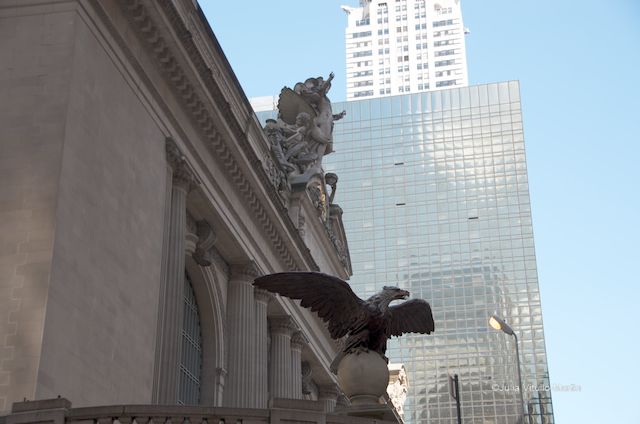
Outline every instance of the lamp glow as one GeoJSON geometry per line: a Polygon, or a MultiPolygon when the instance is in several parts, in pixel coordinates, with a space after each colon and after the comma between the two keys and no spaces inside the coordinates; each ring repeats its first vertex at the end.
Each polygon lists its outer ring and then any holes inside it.
{"type": "Polygon", "coordinates": [[[512,328],[502,319],[496,315],[495,314],[491,316],[489,320],[489,324],[492,328],[496,330],[501,331],[509,335],[515,335],[515,334],[512,328]]]}
{"type": "Polygon", "coordinates": [[[501,330],[501,326],[499,322],[492,316],[491,316],[489,320],[489,325],[494,329],[499,331],[501,330]]]}

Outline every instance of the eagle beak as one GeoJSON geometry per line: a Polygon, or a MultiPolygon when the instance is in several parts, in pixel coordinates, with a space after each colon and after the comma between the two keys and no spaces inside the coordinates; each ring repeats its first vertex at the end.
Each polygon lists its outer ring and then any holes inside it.
{"type": "Polygon", "coordinates": [[[400,293],[401,296],[400,299],[407,299],[409,297],[410,293],[408,291],[402,290],[400,293]]]}

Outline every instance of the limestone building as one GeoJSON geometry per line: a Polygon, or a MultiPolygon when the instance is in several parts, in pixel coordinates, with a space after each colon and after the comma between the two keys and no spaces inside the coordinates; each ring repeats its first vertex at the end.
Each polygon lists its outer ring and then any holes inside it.
{"type": "Polygon", "coordinates": [[[332,414],[339,393],[328,367],[337,349],[318,317],[289,300],[255,290],[251,283],[257,275],[288,270],[319,270],[346,279],[352,272],[339,207],[330,203],[323,175],[311,191],[304,180],[291,185],[271,153],[270,145],[199,6],[193,0],[50,0],[1,0],[0,13],[0,197],[0,422],[144,422],[238,420],[256,422],[303,421],[308,422],[361,421],[332,414]]]}

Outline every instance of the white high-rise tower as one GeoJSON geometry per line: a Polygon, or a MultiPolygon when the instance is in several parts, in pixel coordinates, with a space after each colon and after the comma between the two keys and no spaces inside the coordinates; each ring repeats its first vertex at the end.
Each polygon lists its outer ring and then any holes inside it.
{"type": "Polygon", "coordinates": [[[346,46],[347,100],[362,99],[468,85],[468,81],[463,22],[459,0],[360,0],[360,7],[341,6],[348,16],[348,24],[345,32],[346,46]]]}

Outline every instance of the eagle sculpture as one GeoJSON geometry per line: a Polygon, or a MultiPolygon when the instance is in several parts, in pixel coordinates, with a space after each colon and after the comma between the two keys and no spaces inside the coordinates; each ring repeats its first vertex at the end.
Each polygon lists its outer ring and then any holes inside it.
{"type": "Polygon", "coordinates": [[[364,301],[354,294],[348,283],[336,277],[316,272],[285,272],[263,276],[255,279],[254,286],[293,299],[301,300],[301,306],[317,313],[328,325],[328,329],[332,338],[339,339],[347,336],[341,354],[332,362],[331,369],[335,372],[340,361],[345,354],[366,350],[372,350],[378,353],[386,360],[385,354],[388,340],[391,336],[398,336],[410,332],[428,334],[434,331],[434,323],[430,306],[426,301],[419,299],[410,300],[394,306],[388,305],[395,300],[406,299],[409,295],[408,291],[395,287],[385,286],[382,291],[364,301]]]}

